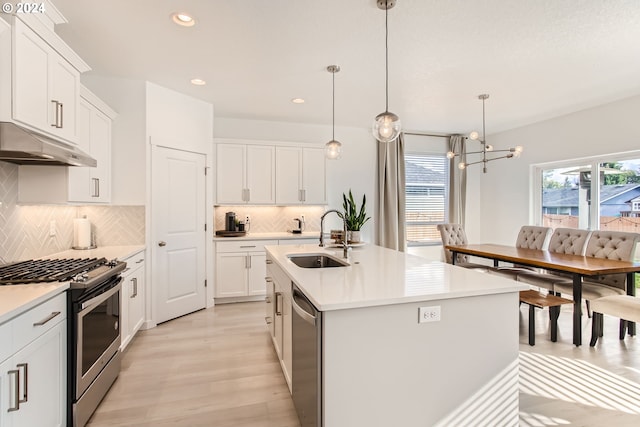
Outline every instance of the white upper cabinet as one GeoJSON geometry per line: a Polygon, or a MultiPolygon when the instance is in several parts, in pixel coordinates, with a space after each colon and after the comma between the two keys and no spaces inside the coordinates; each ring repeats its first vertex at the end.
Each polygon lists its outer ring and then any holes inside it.
{"type": "Polygon", "coordinates": [[[97,163],[96,167],[69,167],[68,172],[68,201],[74,202],[105,203],[110,202],[111,196],[111,133],[112,119],[117,115],[112,110],[90,92],[82,88],[82,97],[80,101],[78,114],[79,122],[79,147],[96,159],[97,163]]]}
{"type": "Polygon", "coordinates": [[[44,39],[23,22],[16,18],[13,25],[12,66],[12,113],[13,119],[27,126],[51,135],[67,142],[77,143],[77,110],[80,93],[80,71],[58,52],[44,39]]]}
{"type": "Polygon", "coordinates": [[[326,189],[326,168],[324,152],[323,148],[301,147],[276,147],[276,204],[327,204],[326,189]]]}
{"type": "Polygon", "coordinates": [[[275,149],[271,146],[236,144],[217,144],[216,163],[216,172],[217,204],[275,204],[275,149]]]}

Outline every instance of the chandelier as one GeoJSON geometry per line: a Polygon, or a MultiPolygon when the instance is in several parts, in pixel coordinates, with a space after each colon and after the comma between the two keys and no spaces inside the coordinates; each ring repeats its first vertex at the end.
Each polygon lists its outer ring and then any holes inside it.
{"type": "MultiPolygon", "coordinates": [[[[497,150],[496,151],[492,145],[486,143],[485,128],[485,100],[489,98],[489,94],[478,95],[478,99],[482,100],[482,139],[477,131],[472,131],[466,139],[477,141],[482,145],[480,151],[466,152],[466,155],[482,154],[482,158],[479,160],[471,162],[461,162],[457,165],[459,169],[466,169],[467,166],[483,163],[483,173],[487,173],[487,163],[491,161],[507,158],[520,157],[523,150],[523,146],[516,146],[512,148],[497,150]],[[508,153],[495,157],[488,157],[487,155],[494,153],[508,153]]],[[[450,150],[447,154],[447,158],[452,159],[457,156],[461,156],[462,153],[456,153],[450,150]]]]}

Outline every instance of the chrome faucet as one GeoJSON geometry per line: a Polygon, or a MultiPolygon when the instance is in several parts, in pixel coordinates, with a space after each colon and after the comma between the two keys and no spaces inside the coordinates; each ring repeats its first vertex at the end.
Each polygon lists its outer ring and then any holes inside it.
{"type": "Polygon", "coordinates": [[[324,219],[329,213],[334,212],[342,219],[343,223],[343,235],[342,239],[343,251],[343,256],[346,260],[348,257],[348,252],[349,246],[348,248],[347,233],[347,225],[346,220],[343,214],[337,210],[333,209],[325,212],[321,217],[321,225],[320,236],[319,238],[320,242],[319,246],[324,248],[324,230],[323,226],[324,222],[324,219]]]}

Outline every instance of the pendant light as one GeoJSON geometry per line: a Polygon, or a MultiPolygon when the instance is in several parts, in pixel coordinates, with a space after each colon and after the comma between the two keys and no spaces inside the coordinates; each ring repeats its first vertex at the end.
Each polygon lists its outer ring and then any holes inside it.
{"type": "Polygon", "coordinates": [[[325,152],[326,158],[333,160],[341,158],[342,151],[342,145],[339,141],[335,140],[335,73],[340,72],[340,67],[337,65],[329,65],[326,70],[332,74],[332,86],[333,90],[332,95],[332,140],[326,143],[325,148],[325,152]]]}
{"type": "Polygon", "coordinates": [[[386,143],[395,140],[401,132],[401,123],[398,116],[388,110],[388,24],[388,10],[395,6],[396,0],[377,0],[377,7],[385,11],[385,91],[386,103],[385,112],[378,114],[374,120],[372,131],[373,135],[378,141],[386,143]]]}

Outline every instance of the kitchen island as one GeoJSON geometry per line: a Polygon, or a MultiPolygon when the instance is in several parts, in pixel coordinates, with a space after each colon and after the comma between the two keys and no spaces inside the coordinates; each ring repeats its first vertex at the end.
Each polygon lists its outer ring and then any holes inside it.
{"type": "Polygon", "coordinates": [[[351,249],[347,267],[308,268],[298,267],[289,257],[306,253],[324,254],[340,259],[342,249],[322,249],[315,245],[267,246],[268,281],[272,281],[276,290],[273,337],[287,380],[291,383],[296,402],[296,342],[301,337],[296,331],[295,312],[291,310],[292,289],[299,290],[320,313],[322,326],[319,331],[319,369],[322,425],[326,427],[354,425],[379,426],[399,425],[409,426],[461,425],[479,418],[491,425],[518,425],[518,363],[519,325],[518,292],[527,287],[514,281],[370,245],[351,249]]]}

